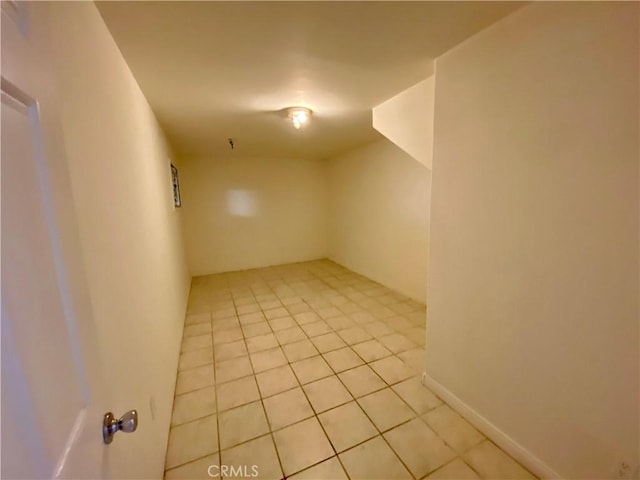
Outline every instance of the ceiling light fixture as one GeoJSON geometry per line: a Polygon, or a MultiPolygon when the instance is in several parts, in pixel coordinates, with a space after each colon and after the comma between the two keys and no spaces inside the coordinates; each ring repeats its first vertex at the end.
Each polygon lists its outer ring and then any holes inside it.
{"type": "Polygon", "coordinates": [[[304,124],[308,122],[312,114],[311,110],[305,107],[292,107],[287,110],[288,116],[292,121],[293,125],[296,129],[300,129],[304,124]]]}

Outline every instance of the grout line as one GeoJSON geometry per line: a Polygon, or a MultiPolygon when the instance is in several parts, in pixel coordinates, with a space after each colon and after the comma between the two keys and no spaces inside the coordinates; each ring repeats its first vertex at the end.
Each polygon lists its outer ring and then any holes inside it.
{"type": "Polygon", "coordinates": [[[217,446],[218,465],[220,466],[222,462],[221,457],[221,450],[222,450],[220,434],[220,416],[218,398],[218,392],[216,386],[216,379],[217,377],[216,372],[214,332],[213,325],[213,315],[211,315],[211,353],[213,364],[213,372],[214,392],[216,415],[216,424],[217,446]]]}
{"type": "MultiPolygon", "coordinates": [[[[270,435],[272,445],[275,452],[283,479],[285,478],[285,475],[282,460],[280,457],[280,453],[277,447],[267,412],[264,403],[264,399],[262,396],[259,385],[257,381],[257,375],[251,359],[250,355],[248,351],[247,339],[241,324],[241,330],[245,344],[245,347],[247,351],[247,355],[251,369],[253,373],[254,382],[258,391],[263,412],[269,430],[268,434],[270,435]]],[[[267,321],[268,328],[273,332],[270,325],[267,321]]],[[[264,312],[259,305],[260,310],[264,317],[264,312]]],[[[238,317],[239,320],[239,314],[238,317]]]]}

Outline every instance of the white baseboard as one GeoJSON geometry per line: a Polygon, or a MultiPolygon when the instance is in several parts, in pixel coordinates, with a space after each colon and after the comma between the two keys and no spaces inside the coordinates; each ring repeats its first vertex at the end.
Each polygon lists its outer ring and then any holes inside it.
{"type": "Polygon", "coordinates": [[[423,372],[422,379],[423,385],[432,391],[442,399],[452,408],[497,445],[528,469],[533,473],[542,479],[562,479],[563,477],[546,464],[539,458],[514,440],[507,434],[501,430],[459,398],[445,387],[427,374],[423,372]]]}

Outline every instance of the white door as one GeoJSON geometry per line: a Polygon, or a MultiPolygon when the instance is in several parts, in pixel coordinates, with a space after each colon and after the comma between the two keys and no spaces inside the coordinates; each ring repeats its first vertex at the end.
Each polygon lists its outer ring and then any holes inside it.
{"type": "Polygon", "coordinates": [[[79,243],[51,72],[46,59],[47,8],[37,4],[2,1],[1,136],[1,324],[2,396],[1,478],[107,478],[111,469],[109,447],[103,441],[102,420],[109,407],[108,391],[103,384],[88,294],[85,283],[79,243]]]}

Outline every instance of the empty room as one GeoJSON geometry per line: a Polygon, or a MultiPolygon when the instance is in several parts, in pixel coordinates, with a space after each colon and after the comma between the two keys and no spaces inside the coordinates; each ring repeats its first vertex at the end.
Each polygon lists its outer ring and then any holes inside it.
{"type": "Polygon", "coordinates": [[[2,390],[0,473],[6,479],[409,479],[640,479],[640,5],[636,2],[235,1],[63,2],[2,1],[1,35],[2,390]]]}

